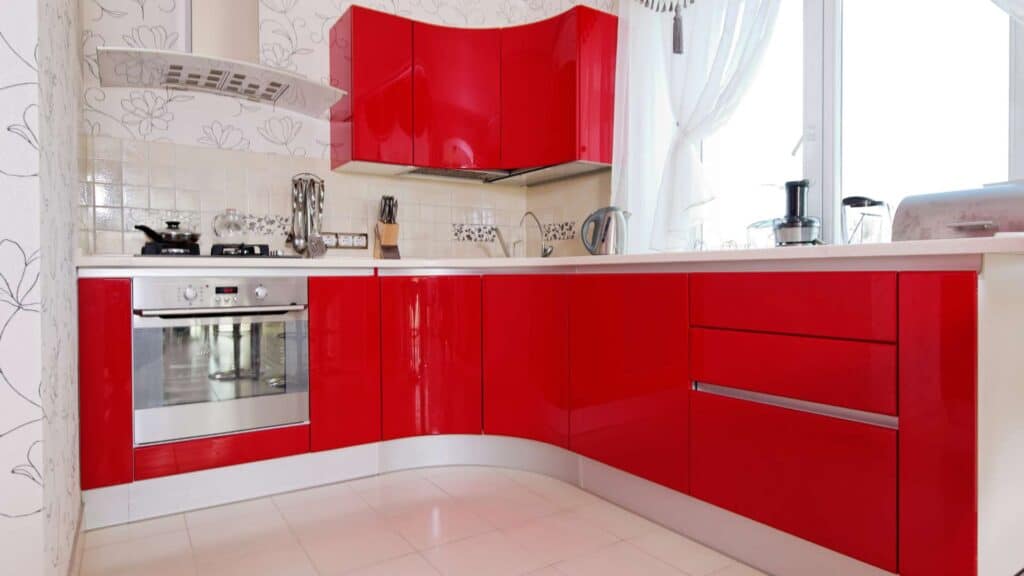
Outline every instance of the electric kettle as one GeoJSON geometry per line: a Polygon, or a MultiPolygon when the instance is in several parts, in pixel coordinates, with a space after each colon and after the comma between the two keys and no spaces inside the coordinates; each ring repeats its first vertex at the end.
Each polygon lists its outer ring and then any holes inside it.
{"type": "Polygon", "coordinates": [[[580,228],[581,240],[588,252],[595,255],[624,254],[626,249],[627,223],[630,213],[614,206],[598,209],[586,218],[580,228]]]}

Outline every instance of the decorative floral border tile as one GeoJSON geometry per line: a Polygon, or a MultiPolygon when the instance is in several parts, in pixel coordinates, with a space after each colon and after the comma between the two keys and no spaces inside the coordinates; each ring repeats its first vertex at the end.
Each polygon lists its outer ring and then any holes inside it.
{"type": "Polygon", "coordinates": [[[452,224],[453,239],[456,241],[467,242],[497,242],[497,227],[493,225],[475,224],[452,224]]]}
{"type": "Polygon", "coordinates": [[[575,222],[570,221],[568,222],[552,223],[542,225],[543,235],[545,241],[550,241],[571,240],[576,238],[576,231],[575,222]]]}

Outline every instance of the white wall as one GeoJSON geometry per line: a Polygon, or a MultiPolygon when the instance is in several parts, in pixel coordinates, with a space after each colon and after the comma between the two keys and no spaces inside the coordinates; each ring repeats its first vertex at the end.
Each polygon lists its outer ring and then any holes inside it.
{"type": "Polygon", "coordinates": [[[5,128],[0,135],[0,415],[0,572],[7,574],[66,574],[80,511],[78,464],[75,303],[73,256],[74,244],[74,200],[68,193],[77,177],[76,159],[78,94],[78,0],[42,0],[4,3],[0,27],[0,126],[5,128]]]}
{"type": "Polygon", "coordinates": [[[39,0],[39,116],[40,170],[39,179],[40,207],[34,219],[39,226],[41,320],[40,347],[36,354],[42,364],[40,388],[43,412],[43,497],[45,574],[56,576],[68,574],[81,512],[79,454],[76,272],[75,267],[77,205],[72,193],[78,181],[78,162],[81,89],[81,20],[78,0],[39,0]]]}
{"type": "Polygon", "coordinates": [[[0,127],[0,164],[0,328],[0,559],[0,572],[15,574],[39,574],[43,564],[43,481],[41,372],[39,223],[38,87],[35,54],[37,39],[37,3],[33,1],[5,2],[0,21],[0,127]]]}

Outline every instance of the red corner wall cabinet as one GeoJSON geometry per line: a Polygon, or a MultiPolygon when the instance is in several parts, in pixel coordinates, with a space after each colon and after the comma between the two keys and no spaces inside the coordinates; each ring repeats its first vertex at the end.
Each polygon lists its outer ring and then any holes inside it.
{"type": "Polygon", "coordinates": [[[437,26],[352,5],[331,29],[331,82],[349,93],[331,111],[332,169],[377,174],[415,174],[418,169],[437,175],[437,170],[471,171],[482,181],[529,184],[605,168],[611,163],[612,146],[617,17],[581,5],[543,21],[499,29],[477,29],[437,26]]]}

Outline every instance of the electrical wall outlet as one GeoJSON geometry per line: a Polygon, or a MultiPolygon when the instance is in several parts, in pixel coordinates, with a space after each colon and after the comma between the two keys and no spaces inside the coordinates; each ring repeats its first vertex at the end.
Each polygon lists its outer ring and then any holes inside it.
{"type": "Polygon", "coordinates": [[[325,233],[325,236],[332,236],[336,238],[334,245],[329,245],[329,248],[362,250],[369,248],[368,237],[368,233],[325,233]]]}

